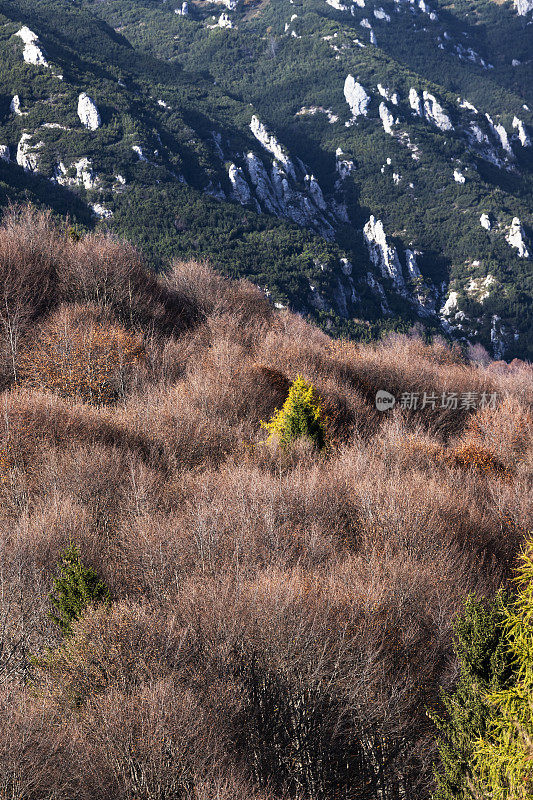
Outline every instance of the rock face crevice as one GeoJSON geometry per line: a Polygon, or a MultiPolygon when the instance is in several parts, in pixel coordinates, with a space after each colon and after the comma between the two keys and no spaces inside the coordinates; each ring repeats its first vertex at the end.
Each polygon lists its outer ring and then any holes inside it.
{"type": "Polygon", "coordinates": [[[294,167],[286,149],[280,144],[275,135],[268,131],[264,124],[261,123],[257,116],[254,115],[250,123],[250,128],[254,136],[262,145],[265,149],[273,155],[275,159],[281,163],[292,177],[295,177],[294,167]]]}
{"type": "MultiPolygon", "coordinates": [[[[289,219],[301,226],[313,229],[329,239],[334,239],[336,223],[348,221],[347,211],[341,197],[326,197],[318,180],[300,159],[292,159],[287,149],[258,117],[254,115],[249,126],[254,136],[271,157],[270,165],[266,166],[263,159],[251,150],[244,155],[234,154],[238,158],[226,165],[233,198],[244,205],[250,204],[259,212],[265,212],[289,219]]],[[[341,163],[342,174],[335,188],[341,193],[340,183],[353,166],[352,162],[345,161],[341,163]]]]}
{"type": "Polygon", "coordinates": [[[363,235],[368,249],[370,260],[374,266],[379,269],[383,277],[391,279],[395,288],[402,291],[405,289],[405,285],[400,263],[396,249],[388,244],[382,221],[371,215],[368,221],[363,228],[363,235]]]}
{"type": "Polygon", "coordinates": [[[409,92],[409,104],[412,110],[419,116],[424,118],[431,123],[444,132],[451,131],[454,129],[450,118],[434,95],[424,90],[421,98],[417,90],[412,86],[409,92]]]}
{"type": "MultiPolygon", "coordinates": [[[[436,302],[438,293],[435,288],[425,282],[417,262],[417,256],[421,253],[412,249],[406,249],[403,257],[404,267],[396,248],[388,242],[382,221],[371,215],[363,229],[363,235],[371,263],[381,274],[383,278],[388,279],[392,282],[393,291],[399,294],[415,307],[416,312],[422,317],[430,317],[436,314],[436,302]]],[[[375,292],[377,283],[374,277],[372,281],[367,281],[368,286],[375,292]]]]}

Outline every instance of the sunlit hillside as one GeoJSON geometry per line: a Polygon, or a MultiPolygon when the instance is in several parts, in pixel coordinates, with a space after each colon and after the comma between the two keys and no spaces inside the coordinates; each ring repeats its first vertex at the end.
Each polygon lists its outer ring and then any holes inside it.
{"type": "Polygon", "coordinates": [[[0,230],[0,544],[0,797],[12,800],[268,800],[291,797],[309,800],[427,798],[432,790],[436,729],[427,712],[439,708],[439,687],[451,688],[458,674],[450,626],[468,593],[489,597],[508,580],[533,518],[533,372],[531,364],[492,362],[482,347],[452,348],[437,339],[428,345],[414,333],[363,346],[333,339],[287,310],[278,311],[253,284],[221,278],[204,263],[176,262],[156,278],[131,246],[105,235],[80,236],[75,229],[56,226],[47,215],[26,209],[8,214],[0,230]],[[298,375],[311,387],[322,440],[291,434],[285,442],[261,425],[283,408],[298,375]],[[67,552],[71,554],[79,584],[93,587],[62,627],[51,618],[62,589],[58,582],[67,552]],[[395,407],[379,412],[374,401],[379,390],[395,397],[395,407]]]}

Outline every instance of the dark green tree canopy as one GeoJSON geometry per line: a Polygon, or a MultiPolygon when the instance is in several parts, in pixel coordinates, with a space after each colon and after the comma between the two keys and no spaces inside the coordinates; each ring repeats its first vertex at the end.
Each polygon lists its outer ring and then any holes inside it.
{"type": "Polygon", "coordinates": [[[71,545],[62,552],[58,565],[60,574],[53,581],[54,589],[50,596],[50,600],[53,607],[50,617],[60,628],[65,637],[72,633],[72,623],[81,617],[85,609],[89,606],[99,604],[110,604],[110,591],[92,568],[84,565],[81,559],[79,550],[75,545],[71,545]]]}

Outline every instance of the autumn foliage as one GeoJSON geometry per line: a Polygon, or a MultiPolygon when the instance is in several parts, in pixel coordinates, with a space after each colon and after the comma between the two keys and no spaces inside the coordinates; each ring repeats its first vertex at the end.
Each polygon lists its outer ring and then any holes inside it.
{"type": "Polygon", "coordinates": [[[476,365],[442,340],[427,345],[416,336],[395,336],[373,344],[337,343],[295,314],[276,311],[256,286],[223,278],[202,262],[176,262],[156,276],[132,246],[100,234],[74,239],[46,215],[25,208],[6,216],[0,228],[0,539],[0,796],[16,800],[370,800],[424,800],[431,794],[437,747],[428,709],[438,708],[441,687],[451,691],[457,675],[452,623],[466,596],[489,597],[508,581],[533,516],[533,374],[530,364],[476,365]],[[314,447],[305,436],[289,436],[282,447],[266,446],[261,421],[279,417],[299,376],[311,427],[323,419],[327,448],[314,447]],[[106,586],[105,601],[85,602],[85,588],[76,595],[67,637],[50,617],[58,562],[73,547],[79,576],[106,586]],[[496,393],[494,408],[446,407],[377,411],[374,396],[382,388],[392,393],[496,393]]]}
{"type": "Polygon", "coordinates": [[[18,360],[18,383],[22,386],[33,387],[57,393],[64,397],[77,397],[94,405],[111,403],[124,396],[132,367],[141,363],[144,357],[144,350],[140,336],[128,331],[119,325],[99,320],[91,307],[60,307],[39,330],[38,334],[27,348],[21,347],[18,360]]]}
{"type": "Polygon", "coordinates": [[[505,476],[507,473],[506,469],[502,462],[489,450],[472,441],[463,443],[452,449],[449,456],[452,463],[464,470],[473,470],[481,474],[505,476]]]}

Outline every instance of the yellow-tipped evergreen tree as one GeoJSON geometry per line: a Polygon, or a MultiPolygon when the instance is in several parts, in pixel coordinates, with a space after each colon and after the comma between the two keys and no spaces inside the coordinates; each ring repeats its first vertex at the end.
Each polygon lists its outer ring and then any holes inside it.
{"type": "Polygon", "coordinates": [[[312,383],[305,380],[302,376],[298,375],[291,385],[287,399],[281,409],[276,410],[270,421],[262,424],[270,433],[269,440],[277,440],[281,446],[285,446],[300,438],[308,438],[319,450],[325,445],[325,429],[321,401],[312,383]]]}

